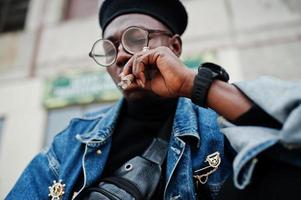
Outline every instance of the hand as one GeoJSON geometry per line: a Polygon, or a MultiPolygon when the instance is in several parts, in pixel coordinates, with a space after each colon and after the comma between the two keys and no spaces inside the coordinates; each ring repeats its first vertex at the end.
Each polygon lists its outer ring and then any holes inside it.
{"type": "Polygon", "coordinates": [[[141,52],[134,54],[124,67],[123,72],[124,75],[133,74],[135,79],[133,84],[137,84],[141,87],[152,91],[158,95],[164,97],[175,97],[184,96],[190,98],[193,82],[196,72],[186,67],[176,55],[167,47],[160,47],[150,50],[141,52]]]}

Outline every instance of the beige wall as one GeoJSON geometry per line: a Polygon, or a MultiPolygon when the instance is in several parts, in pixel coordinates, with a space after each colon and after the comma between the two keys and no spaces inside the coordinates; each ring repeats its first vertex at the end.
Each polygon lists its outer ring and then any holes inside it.
{"type": "Polygon", "coordinates": [[[30,80],[21,80],[14,83],[7,84],[0,87],[0,116],[4,116],[4,125],[1,136],[0,155],[0,199],[4,199],[4,195],[12,186],[21,172],[36,153],[41,149],[42,145],[45,122],[45,111],[41,105],[42,91],[42,82],[38,79],[34,79],[30,80]]]}
{"type": "Polygon", "coordinates": [[[301,58],[297,55],[301,50],[301,1],[287,0],[256,0],[252,1],[246,0],[205,0],[199,1],[195,0],[187,1],[186,5],[190,15],[189,26],[184,36],[184,52],[191,54],[195,54],[195,52],[213,52],[216,56],[216,62],[224,66],[230,73],[232,81],[241,80],[252,79],[262,75],[270,75],[285,79],[301,79],[301,58]]]}

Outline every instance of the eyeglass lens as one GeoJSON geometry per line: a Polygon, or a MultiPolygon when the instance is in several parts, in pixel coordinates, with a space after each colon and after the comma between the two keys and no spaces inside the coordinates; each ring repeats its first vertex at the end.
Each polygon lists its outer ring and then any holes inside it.
{"type": "Polygon", "coordinates": [[[136,53],[144,49],[142,48],[148,46],[147,41],[147,31],[144,30],[139,28],[133,27],[125,31],[122,37],[122,43],[125,50],[132,54],[136,53]]]}
{"type": "Polygon", "coordinates": [[[114,45],[111,41],[107,40],[103,40],[101,39],[97,41],[92,48],[90,55],[99,65],[104,66],[108,66],[112,65],[115,61],[117,53],[116,49],[114,45]]]}
{"type": "MultiPolygon", "coordinates": [[[[135,53],[143,50],[143,47],[146,47],[148,42],[148,35],[147,31],[137,27],[131,27],[124,32],[121,39],[121,44],[122,42],[123,47],[128,53],[133,54],[135,53]]],[[[115,62],[117,54],[117,49],[113,43],[109,40],[103,39],[99,39],[93,46],[91,51],[89,55],[91,57],[100,65],[106,67],[111,65],[115,62]]]]}

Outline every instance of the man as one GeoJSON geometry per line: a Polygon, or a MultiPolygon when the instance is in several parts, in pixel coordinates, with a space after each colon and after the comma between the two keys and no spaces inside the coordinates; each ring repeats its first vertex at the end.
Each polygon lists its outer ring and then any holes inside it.
{"type": "MultiPolygon", "coordinates": [[[[154,138],[158,137],[163,127],[168,127],[169,142],[167,156],[163,164],[161,178],[151,199],[215,199],[223,184],[232,173],[232,156],[237,153],[234,163],[233,175],[236,186],[243,189],[249,184],[256,161],[255,157],[265,150],[276,144],[280,139],[269,132],[269,128],[256,127],[254,138],[248,139],[245,132],[253,131],[245,127],[237,127],[229,122],[243,125],[252,124],[270,127],[274,131],[281,128],[287,117],[275,119],[248,100],[256,94],[252,89],[261,83],[234,85],[227,84],[228,77],[225,71],[217,65],[206,63],[196,72],[187,68],[179,58],[182,48],[181,34],[185,31],[187,23],[187,14],[182,4],[177,0],[126,0],[107,0],[102,5],[99,16],[100,24],[103,31],[103,38],[95,43],[89,55],[100,65],[105,67],[124,96],[114,107],[104,110],[99,114],[87,119],[73,119],[67,129],[56,136],[50,148],[36,156],[26,169],[6,199],[69,199],[84,194],[81,198],[89,198],[86,188],[96,187],[105,178],[114,176],[117,169],[133,157],[143,154],[154,138]],[[222,131],[226,134],[235,150],[230,147],[229,143],[219,131],[216,112],[225,117],[221,121],[222,131]],[[261,120],[254,120],[254,112],[263,116],[261,120]],[[242,134],[236,135],[242,129],[242,134]]],[[[256,97],[254,101],[261,106],[260,101],[256,97]]],[[[225,196],[233,194],[225,192],[225,196]]],[[[230,181],[229,188],[233,188],[230,181]]],[[[266,85],[264,80],[262,86],[266,85]]]]}

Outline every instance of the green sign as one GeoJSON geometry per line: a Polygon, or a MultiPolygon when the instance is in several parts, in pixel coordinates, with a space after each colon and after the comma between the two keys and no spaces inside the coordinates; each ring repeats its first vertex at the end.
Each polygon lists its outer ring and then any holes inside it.
{"type": "Polygon", "coordinates": [[[216,54],[213,52],[203,52],[198,54],[188,55],[184,56],[183,60],[184,64],[190,68],[195,69],[196,69],[200,66],[199,65],[205,62],[216,62],[216,54]]]}
{"type": "MultiPolygon", "coordinates": [[[[95,102],[114,101],[121,97],[121,95],[119,91],[115,85],[106,71],[102,70],[100,71],[96,71],[74,72],[66,74],[61,75],[46,81],[45,93],[44,98],[44,104],[46,108],[55,108],[64,107],[69,105],[80,104],[86,104],[95,102]]],[[[197,69],[201,63],[209,61],[214,62],[216,57],[216,55],[212,52],[205,53],[189,55],[186,55],[183,60],[186,66],[193,69],[197,69]]]]}
{"type": "Polygon", "coordinates": [[[46,81],[45,93],[44,98],[44,105],[48,108],[54,108],[63,107],[68,105],[79,104],[85,104],[95,102],[110,101],[114,101],[118,99],[121,95],[112,80],[110,76],[104,71],[95,71],[91,72],[75,72],[71,74],[65,74],[46,81]]]}

